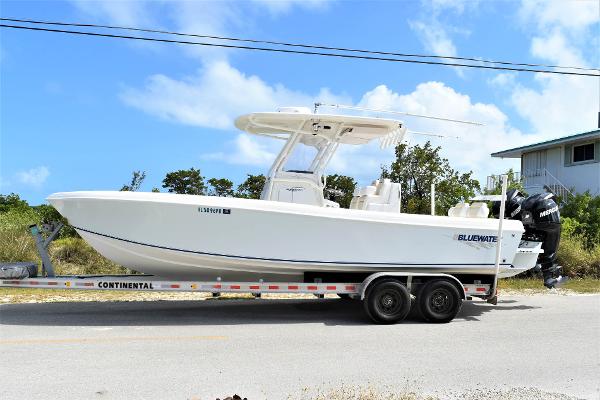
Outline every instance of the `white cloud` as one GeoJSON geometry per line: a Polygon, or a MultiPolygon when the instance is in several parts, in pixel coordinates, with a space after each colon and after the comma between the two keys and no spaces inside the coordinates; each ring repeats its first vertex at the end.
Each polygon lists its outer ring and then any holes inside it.
{"type": "MultiPolygon", "coordinates": [[[[441,56],[455,57],[458,55],[456,45],[451,37],[450,33],[459,33],[465,35],[471,34],[468,30],[447,24],[441,21],[443,15],[446,15],[451,12],[457,15],[462,15],[467,8],[472,9],[478,8],[479,0],[422,0],[421,2],[427,16],[413,21],[409,21],[409,25],[422,43],[426,51],[434,55],[441,56]]],[[[465,73],[463,68],[458,67],[454,69],[460,77],[465,73]]]]}
{"type": "MultiPolygon", "coordinates": [[[[589,67],[592,63],[588,59],[592,59],[597,63],[598,58],[597,47],[599,38],[593,32],[600,21],[597,2],[590,1],[536,0],[523,0],[519,13],[524,30],[529,30],[533,27],[530,50],[533,57],[558,65],[589,67]]],[[[590,77],[568,76],[536,74],[533,85],[515,84],[509,100],[517,113],[529,122],[533,131],[545,138],[555,137],[595,129],[597,119],[597,105],[600,101],[597,90],[597,79],[590,77]]]]}
{"type": "Polygon", "coordinates": [[[445,56],[451,56],[453,57],[457,55],[456,47],[443,26],[439,22],[435,21],[426,23],[422,21],[410,22],[411,29],[417,33],[426,50],[436,55],[445,56]]]}
{"type": "Polygon", "coordinates": [[[222,161],[231,164],[249,165],[267,167],[271,165],[276,156],[282,142],[271,139],[256,138],[252,137],[247,134],[239,134],[234,141],[225,144],[225,147],[232,149],[230,151],[205,154],[200,157],[204,160],[213,160],[222,161]]]}
{"type": "Polygon", "coordinates": [[[509,89],[513,88],[516,83],[516,73],[510,72],[505,73],[500,73],[491,78],[486,82],[492,86],[498,88],[509,89]]]}
{"type": "Polygon", "coordinates": [[[43,185],[50,174],[50,172],[48,168],[44,166],[39,166],[41,167],[32,168],[26,171],[17,172],[17,177],[20,182],[26,185],[34,187],[40,187],[43,185]]]}
{"type": "Polygon", "coordinates": [[[162,75],[155,75],[150,77],[145,87],[141,89],[127,88],[120,96],[126,104],[162,118],[186,124],[211,128],[226,129],[232,128],[235,117],[244,113],[259,111],[274,111],[281,106],[309,106],[316,101],[337,102],[344,97],[332,95],[326,87],[314,96],[291,90],[280,84],[270,85],[257,76],[244,74],[224,61],[209,63],[194,76],[178,80],[162,75]]]}
{"type": "Polygon", "coordinates": [[[588,0],[569,1],[565,0],[522,0],[521,7],[519,13],[521,19],[524,24],[533,22],[540,28],[552,28],[558,26],[577,31],[585,29],[598,21],[598,1],[588,0]]]}
{"type": "Polygon", "coordinates": [[[491,173],[497,173],[513,165],[509,162],[489,158],[492,152],[520,145],[528,141],[535,141],[536,137],[523,134],[509,125],[507,116],[493,104],[474,102],[469,96],[460,93],[440,82],[427,82],[418,85],[413,92],[406,94],[397,93],[382,85],[366,93],[358,104],[370,108],[378,108],[430,115],[483,123],[484,127],[472,127],[468,125],[406,117],[405,122],[409,130],[434,133],[446,136],[458,136],[460,140],[450,139],[437,140],[417,135],[407,134],[407,140],[413,143],[422,143],[429,140],[442,147],[442,153],[454,167],[462,171],[473,170],[478,178],[482,180],[491,173]]]}
{"type": "Polygon", "coordinates": [[[530,48],[531,54],[535,57],[568,66],[585,66],[586,63],[579,49],[572,43],[569,40],[561,29],[555,29],[547,34],[541,36],[537,36],[532,39],[530,48]]]}

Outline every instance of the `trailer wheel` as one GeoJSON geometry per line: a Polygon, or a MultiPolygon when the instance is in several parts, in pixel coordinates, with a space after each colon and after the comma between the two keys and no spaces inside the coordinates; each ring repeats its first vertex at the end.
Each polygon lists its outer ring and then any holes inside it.
{"type": "Polygon", "coordinates": [[[410,295],[406,287],[396,280],[385,280],[375,284],[367,290],[363,303],[367,315],[375,322],[381,324],[391,324],[402,321],[409,313],[411,304],[410,295]]]}
{"type": "Polygon", "coordinates": [[[426,321],[436,323],[446,323],[450,321],[457,315],[461,308],[462,304],[462,299],[456,286],[447,280],[438,280],[428,281],[419,292],[416,299],[420,314],[426,321]]]}

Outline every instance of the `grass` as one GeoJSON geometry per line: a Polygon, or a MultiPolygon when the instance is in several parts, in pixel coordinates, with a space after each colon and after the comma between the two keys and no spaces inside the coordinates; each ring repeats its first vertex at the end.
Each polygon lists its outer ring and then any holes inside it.
{"type": "MultiPolygon", "coordinates": [[[[538,292],[543,293],[549,291],[543,285],[541,278],[510,278],[499,280],[499,285],[500,295],[503,291],[510,292],[538,292]]],[[[566,293],[570,292],[582,294],[600,293],[600,279],[594,278],[572,278],[558,290],[562,291],[566,293]]]]}
{"type": "Polygon", "coordinates": [[[558,258],[557,263],[563,267],[563,273],[570,277],[587,277],[600,278],[600,244],[596,244],[590,248],[585,247],[583,238],[575,235],[571,236],[563,232],[557,254],[558,258]]]}

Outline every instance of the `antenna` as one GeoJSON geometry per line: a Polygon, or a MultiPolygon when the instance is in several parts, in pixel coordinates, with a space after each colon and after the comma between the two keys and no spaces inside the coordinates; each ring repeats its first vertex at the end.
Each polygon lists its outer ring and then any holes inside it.
{"type": "Polygon", "coordinates": [[[462,139],[458,136],[450,136],[427,132],[423,132],[408,130],[407,132],[411,134],[418,135],[435,137],[439,138],[450,139],[456,139],[458,140],[462,139]]]}
{"type": "Polygon", "coordinates": [[[443,121],[457,123],[479,126],[484,126],[484,124],[478,122],[452,119],[448,118],[434,116],[397,111],[380,109],[374,109],[356,106],[341,105],[335,104],[315,103],[315,113],[317,113],[319,107],[327,107],[341,109],[345,109],[363,111],[376,112],[409,116],[443,121]]]}

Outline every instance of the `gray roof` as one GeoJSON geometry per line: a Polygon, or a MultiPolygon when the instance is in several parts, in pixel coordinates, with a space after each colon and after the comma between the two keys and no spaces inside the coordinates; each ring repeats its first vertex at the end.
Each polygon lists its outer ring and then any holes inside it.
{"type": "Polygon", "coordinates": [[[591,139],[600,139],[600,128],[592,131],[581,133],[532,144],[520,147],[505,150],[497,152],[491,154],[492,157],[507,158],[520,158],[524,152],[525,153],[532,151],[545,149],[565,144],[591,139]]]}

